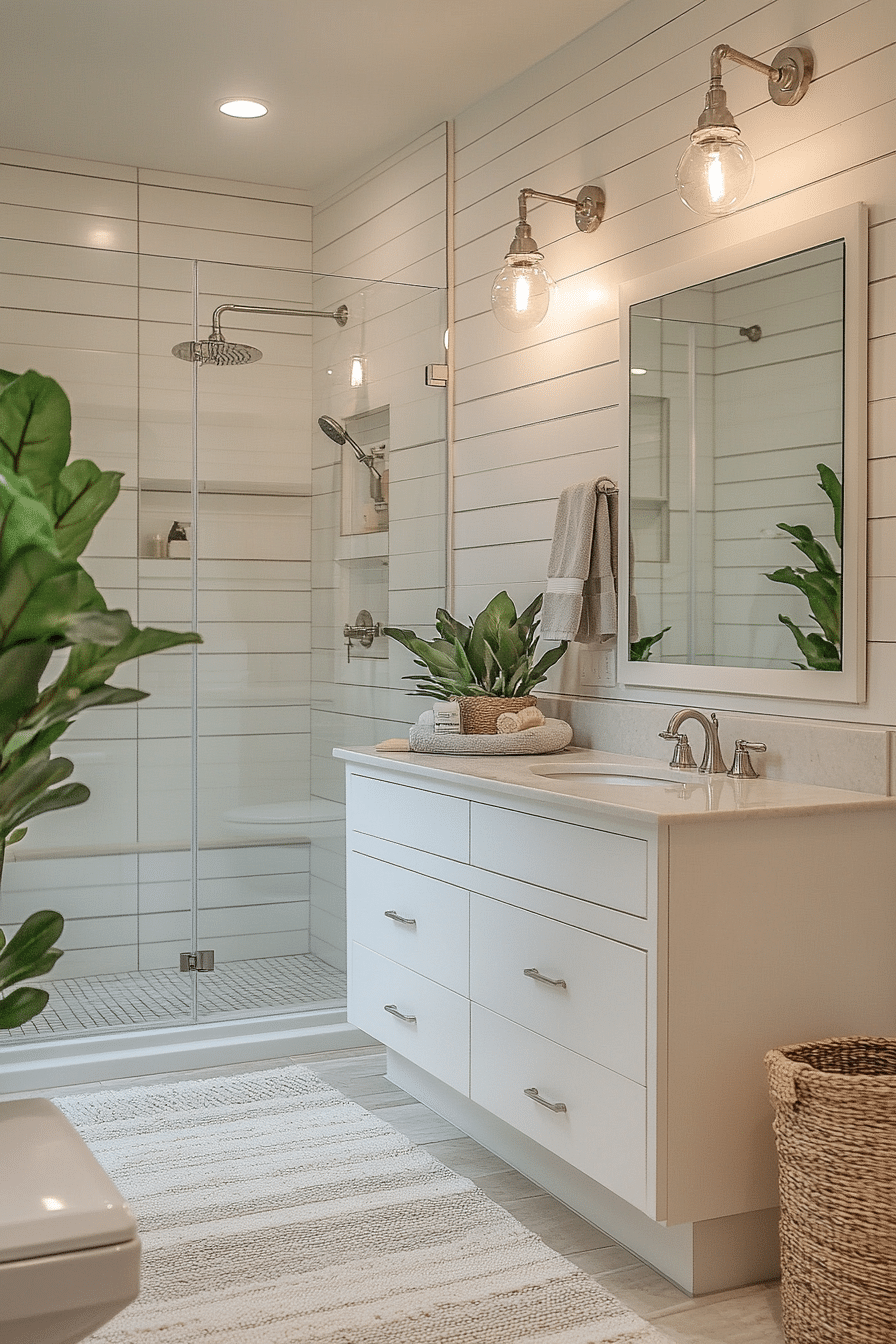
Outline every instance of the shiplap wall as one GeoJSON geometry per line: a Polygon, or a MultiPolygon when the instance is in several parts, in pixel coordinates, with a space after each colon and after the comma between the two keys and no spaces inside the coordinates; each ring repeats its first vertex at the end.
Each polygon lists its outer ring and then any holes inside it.
{"type": "MultiPolygon", "coordinates": [[[[564,485],[600,474],[617,475],[620,444],[617,286],[622,282],[855,200],[868,202],[870,217],[870,586],[868,702],[830,712],[823,704],[713,695],[711,703],[753,712],[887,724],[896,723],[896,118],[896,24],[891,0],[779,0],[757,5],[738,0],[633,0],[628,6],[456,118],[457,610],[469,615],[502,586],[524,602],[543,587],[558,493],[564,485]],[[726,63],[723,80],[739,125],[756,158],[756,181],[747,205],[727,218],[703,222],[680,203],[674,185],[675,167],[703,103],[711,48],[721,40],[766,61],[785,44],[807,45],[815,52],[816,76],[803,102],[787,110],[773,106],[761,76],[726,63]],[[576,232],[569,209],[552,204],[533,205],[529,220],[559,288],[547,320],[528,336],[513,336],[498,325],[489,310],[489,287],[512,235],[518,190],[523,186],[572,196],[589,181],[607,190],[607,218],[593,236],[576,232]]],[[[667,701],[670,693],[616,689],[600,693],[610,699],[667,701]]],[[[583,693],[568,659],[559,684],[573,695],[583,693]]]]}
{"type": "MultiPolygon", "coordinates": [[[[192,262],[199,260],[200,320],[204,328],[220,301],[272,304],[310,301],[311,209],[303,192],[0,150],[0,365],[17,372],[31,366],[60,380],[73,405],[73,453],[125,473],[120,497],[98,528],[84,561],[110,605],[126,606],[140,623],[188,629],[192,620],[188,561],[150,559],[151,538],[190,514],[190,365],[171,358],[171,346],[192,335],[192,262]]],[[[212,487],[200,496],[199,625],[206,641],[200,653],[200,928],[222,959],[308,949],[308,846],[257,846],[252,827],[227,821],[233,808],[307,798],[309,785],[310,557],[310,415],[312,322],[238,318],[224,329],[264,348],[265,360],[248,368],[200,370],[199,476],[212,487]]],[[[93,795],[85,806],[34,820],[25,841],[8,855],[2,897],[4,923],[34,907],[34,891],[66,917],[60,976],[173,966],[191,940],[189,852],[191,654],[175,650],[122,670],[121,680],[153,693],[141,706],[92,711],[79,719],[62,746],[93,795]]]]}
{"type": "MultiPolygon", "coordinates": [[[[315,302],[346,301],[365,313],[360,350],[325,332],[315,344],[313,417],[326,413],[341,419],[385,406],[389,413],[389,534],[376,538],[381,557],[368,557],[368,537],[340,537],[341,453],[321,432],[314,435],[312,610],[312,793],[339,802],[344,798],[344,763],[332,759],[333,746],[375,742],[404,735],[421,706],[402,689],[401,677],[410,667],[400,647],[377,642],[368,658],[357,646],[349,665],[341,630],[346,620],[353,621],[366,594],[380,603],[373,619],[418,629],[430,627],[436,607],[445,600],[445,392],[424,386],[424,365],[444,361],[446,258],[446,130],[441,124],[358,179],[335,189],[314,208],[314,269],[318,276],[315,302]],[[353,352],[366,357],[368,382],[355,391],[346,384],[344,359],[353,352]],[[374,276],[380,284],[359,284],[351,276],[374,276]]],[[[311,949],[332,964],[345,965],[344,844],[336,837],[311,842],[311,949]]]]}

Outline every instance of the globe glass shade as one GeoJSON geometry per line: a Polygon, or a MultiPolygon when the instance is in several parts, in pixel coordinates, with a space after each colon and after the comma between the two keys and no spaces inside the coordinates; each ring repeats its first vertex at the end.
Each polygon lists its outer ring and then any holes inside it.
{"type": "Polygon", "coordinates": [[[710,216],[728,213],[744,200],[753,182],[754,160],[747,146],[739,139],[707,138],[698,141],[692,140],[679,162],[676,177],[679,195],[686,206],[696,213],[710,216]]]}
{"type": "Polygon", "coordinates": [[[549,274],[539,262],[508,256],[503,267],[496,277],[492,287],[491,300],[494,316],[509,331],[520,332],[534,328],[543,320],[548,310],[554,283],[549,274]]]}

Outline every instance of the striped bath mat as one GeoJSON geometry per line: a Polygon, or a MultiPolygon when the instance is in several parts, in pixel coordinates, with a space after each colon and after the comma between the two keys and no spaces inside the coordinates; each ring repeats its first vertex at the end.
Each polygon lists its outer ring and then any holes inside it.
{"type": "Polygon", "coordinates": [[[469,1344],[659,1344],[665,1338],[542,1242],[477,1188],[299,1065],[168,1085],[70,1095],[57,1101],[135,1210],[143,1243],[142,1291],[138,1300],[92,1337],[110,1344],[469,1344]]]}

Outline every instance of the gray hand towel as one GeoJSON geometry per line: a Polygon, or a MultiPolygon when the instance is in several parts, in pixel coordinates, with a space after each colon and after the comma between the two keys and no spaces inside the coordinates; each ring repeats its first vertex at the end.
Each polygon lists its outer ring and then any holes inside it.
{"type": "Polygon", "coordinates": [[[597,501],[595,481],[587,481],[565,488],[560,495],[548,568],[548,576],[541,618],[540,637],[545,640],[570,640],[575,639],[582,613],[584,585],[591,569],[595,517],[597,501]]]}
{"type": "Polygon", "coordinates": [[[582,612],[574,640],[581,643],[612,643],[617,633],[617,596],[616,577],[618,565],[618,492],[615,483],[603,476],[595,483],[596,495],[596,507],[589,575],[584,586],[582,612]]]}

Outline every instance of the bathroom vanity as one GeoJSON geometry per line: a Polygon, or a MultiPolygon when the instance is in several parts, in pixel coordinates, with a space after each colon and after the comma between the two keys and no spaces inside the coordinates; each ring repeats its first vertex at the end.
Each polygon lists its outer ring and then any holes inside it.
{"type": "Polygon", "coordinates": [[[769,1048],[828,1035],[896,1034],[896,799],[765,780],[682,774],[656,762],[573,749],[552,756],[463,758],[336,750],[347,763],[349,1021],[388,1046],[389,1076],[691,1292],[701,1293],[774,1277],[777,1271],[777,1173],[763,1058],[769,1048]]]}

